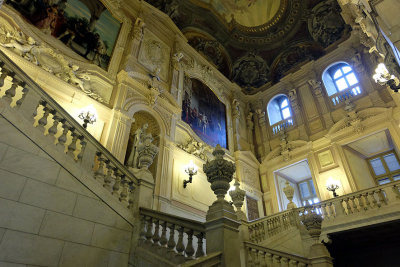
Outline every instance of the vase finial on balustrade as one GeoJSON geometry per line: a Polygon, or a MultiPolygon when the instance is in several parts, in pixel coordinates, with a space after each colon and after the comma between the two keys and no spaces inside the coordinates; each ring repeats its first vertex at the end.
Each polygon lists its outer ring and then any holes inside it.
{"type": "Polygon", "coordinates": [[[235,185],[234,183],[235,189],[235,190],[230,191],[229,194],[230,195],[233,202],[233,204],[236,208],[236,213],[238,217],[238,219],[247,221],[247,217],[243,211],[242,212],[242,208],[246,192],[240,188],[240,184],[238,180],[239,179],[235,179],[235,185]]]}
{"type": "Polygon", "coordinates": [[[290,182],[286,180],[285,187],[284,186],[283,191],[286,197],[289,201],[287,208],[288,210],[291,209],[297,208],[296,204],[292,201],[294,196],[294,189],[290,184],[290,182]]]}
{"type": "Polygon", "coordinates": [[[203,170],[207,177],[208,182],[211,183],[211,188],[216,196],[217,196],[217,200],[210,206],[208,214],[215,213],[219,213],[218,217],[219,216],[226,216],[231,217],[236,220],[237,217],[231,204],[230,204],[224,199],[230,187],[230,183],[233,179],[233,175],[236,169],[233,163],[223,158],[225,152],[220,145],[217,145],[212,154],[216,157],[215,158],[203,165],[203,170]],[[225,214],[226,211],[229,214],[225,214]]]}

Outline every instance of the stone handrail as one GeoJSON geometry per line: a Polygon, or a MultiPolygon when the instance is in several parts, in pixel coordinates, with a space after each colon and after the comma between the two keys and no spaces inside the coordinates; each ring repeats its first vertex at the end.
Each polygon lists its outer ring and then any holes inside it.
{"type": "Polygon", "coordinates": [[[165,213],[144,208],[140,208],[141,226],[140,239],[140,243],[142,247],[148,246],[151,251],[155,251],[154,246],[159,248],[158,252],[162,254],[163,257],[178,264],[180,264],[186,261],[201,257],[205,255],[204,248],[205,231],[206,231],[204,224],[200,222],[180,217],[165,213]],[[195,249],[193,245],[193,240],[197,244],[195,249]]]}
{"type": "Polygon", "coordinates": [[[293,117],[291,117],[284,120],[280,121],[279,122],[274,124],[270,126],[271,132],[272,135],[276,135],[280,132],[284,130],[288,130],[290,128],[294,127],[294,121],[293,117]]]}
{"type": "Polygon", "coordinates": [[[256,220],[248,223],[249,237],[249,241],[257,243],[284,231],[297,227],[299,223],[298,216],[299,212],[296,208],[292,210],[284,211],[279,213],[256,220]]]}
{"type": "Polygon", "coordinates": [[[331,104],[331,106],[335,107],[339,105],[340,104],[344,104],[346,100],[347,100],[356,96],[360,95],[362,92],[360,93],[355,90],[353,91],[352,89],[348,89],[337,93],[330,96],[329,96],[331,104]]]}
{"type": "MultiPolygon", "coordinates": [[[[110,194],[126,207],[130,208],[133,207],[134,197],[134,190],[138,185],[138,179],[101,144],[89,133],[67,112],[22,70],[17,66],[0,50],[0,67],[1,71],[0,80],[0,111],[7,112],[8,109],[15,113],[26,121],[32,124],[32,131],[36,127],[40,133],[48,138],[48,143],[42,146],[52,146],[61,153],[67,154],[67,157],[62,157],[64,167],[73,166],[78,166],[84,171],[91,174],[92,178],[97,180],[102,186],[108,190],[110,194]]],[[[29,126],[25,122],[23,126],[30,132],[29,126]]]]}
{"type": "Polygon", "coordinates": [[[311,266],[311,261],[306,258],[271,249],[247,242],[244,242],[245,249],[246,253],[246,266],[298,266],[300,267],[311,266]]]}

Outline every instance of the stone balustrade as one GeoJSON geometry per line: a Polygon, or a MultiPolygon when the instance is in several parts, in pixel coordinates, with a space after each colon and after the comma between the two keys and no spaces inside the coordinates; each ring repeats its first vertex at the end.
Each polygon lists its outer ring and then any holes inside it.
{"type": "Polygon", "coordinates": [[[337,93],[330,96],[329,97],[331,101],[332,106],[336,107],[337,106],[345,103],[345,101],[353,98],[361,94],[361,91],[359,90],[353,89],[351,90],[345,90],[337,93]]]}
{"type": "Polygon", "coordinates": [[[353,215],[358,217],[363,215],[368,211],[376,211],[392,204],[396,203],[400,204],[400,181],[387,184],[349,194],[324,201],[317,204],[313,205],[314,209],[323,216],[325,222],[340,217],[349,217],[353,215]]]}
{"type": "Polygon", "coordinates": [[[280,132],[285,130],[288,131],[289,129],[294,127],[294,120],[293,118],[289,118],[287,119],[286,119],[270,126],[272,135],[276,135],[280,133],[280,132]]]}
{"type": "Polygon", "coordinates": [[[290,254],[259,246],[248,242],[244,242],[245,249],[246,253],[246,266],[252,267],[263,266],[296,266],[301,267],[312,266],[309,259],[290,254]]]}
{"type": "MultiPolygon", "coordinates": [[[[13,113],[17,114],[27,122],[38,129],[35,133],[47,137],[47,142],[44,146],[55,148],[60,154],[65,153],[67,158],[63,164],[67,170],[69,166],[78,165],[84,171],[92,175],[92,179],[97,180],[113,196],[126,208],[132,208],[135,189],[138,185],[138,179],[120,162],[55,101],[31,79],[2,52],[0,50],[0,111],[13,113]]],[[[31,127],[25,123],[22,127],[31,127]]]]}
{"type": "Polygon", "coordinates": [[[282,212],[269,216],[260,219],[249,223],[248,225],[249,235],[249,241],[258,243],[282,232],[293,228],[297,227],[299,223],[298,216],[298,209],[294,209],[282,212]]]}
{"type": "Polygon", "coordinates": [[[140,245],[142,249],[147,248],[151,250],[151,251],[174,263],[180,264],[186,261],[201,257],[205,255],[204,249],[205,245],[205,227],[203,223],[192,220],[145,208],[140,208],[141,225],[140,240],[140,245]]]}

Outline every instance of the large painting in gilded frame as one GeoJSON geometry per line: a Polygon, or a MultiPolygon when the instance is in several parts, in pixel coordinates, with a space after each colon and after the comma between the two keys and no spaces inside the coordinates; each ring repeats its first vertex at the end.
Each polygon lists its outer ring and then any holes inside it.
{"type": "Polygon", "coordinates": [[[228,149],[227,142],[226,113],[226,107],[213,92],[213,91],[200,81],[189,77],[185,76],[183,101],[182,106],[182,120],[188,124],[189,124],[193,131],[206,143],[214,147],[218,144],[222,147],[228,149]]]}
{"type": "Polygon", "coordinates": [[[12,6],[31,23],[44,33],[56,38],[82,57],[106,70],[107,70],[119,32],[121,27],[121,23],[111,15],[111,14],[99,0],[10,0],[6,2],[12,6]]]}

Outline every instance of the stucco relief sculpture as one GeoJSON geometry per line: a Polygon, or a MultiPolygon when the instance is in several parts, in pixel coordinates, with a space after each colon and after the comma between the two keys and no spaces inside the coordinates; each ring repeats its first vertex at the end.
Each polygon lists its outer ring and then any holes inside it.
{"type": "Polygon", "coordinates": [[[269,67],[264,59],[254,53],[250,52],[248,54],[236,61],[233,67],[233,80],[240,86],[245,87],[247,91],[252,91],[252,87],[258,88],[268,82],[267,75],[269,71],[269,67]]]}
{"type": "Polygon", "coordinates": [[[322,46],[326,47],[333,43],[341,38],[345,29],[345,24],[340,14],[340,8],[336,1],[330,0],[322,2],[313,8],[312,13],[313,14],[308,23],[309,31],[315,41],[319,42],[322,46]]]}
{"type": "Polygon", "coordinates": [[[148,126],[147,122],[135,131],[133,140],[132,149],[127,162],[127,166],[132,168],[141,169],[145,169],[147,170],[149,166],[153,163],[153,159],[158,152],[158,147],[152,144],[153,138],[151,134],[147,132],[148,126]]]}
{"type": "Polygon", "coordinates": [[[207,153],[212,151],[211,150],[205,143],[196,141],[196,140],[191,137],[185,144],[177,144],[178,147],[186,152],[195,156],[205,161],[208,161],[208,158],[207,153]]]}
{"type": "Polygon", "coordinates": [[[7,48],[27,60],[68,83],[78,88],[86,94],[100,102],[104,102],[103,98],[91,88],[90,82],[90,77],[88,73],[79,70],[79,66],[71,63],[64,58],[63,56],[52,49],[44,45],[39,43],[31,37],[16,29],[8,30],[3,26],[0,30],[0,46],[7,48]]]}

